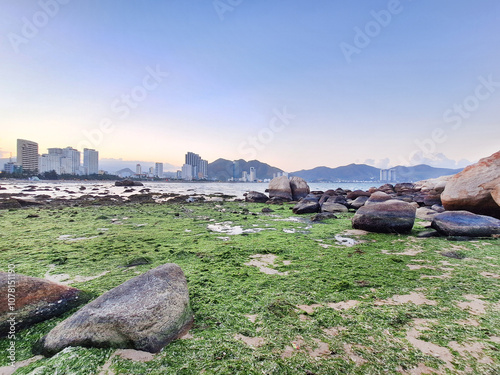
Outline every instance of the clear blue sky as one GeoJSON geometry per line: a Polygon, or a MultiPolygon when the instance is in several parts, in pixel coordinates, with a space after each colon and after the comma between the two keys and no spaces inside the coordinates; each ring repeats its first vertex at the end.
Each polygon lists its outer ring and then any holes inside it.
{"type": "Polygon", "coordinates": [[[377,166],[426,163],[442,166],[457,166],[487,156],[500,149],[500,1],[494,0],[311,1],[217,0],[163,1],[73,0],[3,0],[0,15],[0,154],[14,153],[17,137],[38,141],[42,153],[49,147],[92,147],[99,150],[101,158],[159,161],[181,166],[185,151],[192,151],[211,161],[219,157],[230,159],[257,159],[289,171],[322,165],[331,166],[367,162],[377,166]]]}

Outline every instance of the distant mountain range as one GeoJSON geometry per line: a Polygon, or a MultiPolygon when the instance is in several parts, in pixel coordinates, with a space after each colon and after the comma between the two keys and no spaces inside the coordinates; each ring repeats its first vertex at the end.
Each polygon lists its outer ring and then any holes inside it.
{"type": "MultiPolygon", "coordinates": [[[[364,164],[350,164],[348,165],[335,168],[323,167],[318,167],[308,170],[303,170],[289,173],[290,176],[296,176],[304,178],[307,182],[329,182],[352,181],[380,181],[380,169],[364,164]]],[[[422,164],[408,167],[398,166],[393,168],[396,172],[396,180],[399,182],[413,182],[426,179],[435,178],[446,175],[452,175],[461,171],[462,169],[435,168],[427,165],[422,164]]]]}
{"type": "Polygon", "coordinates": [[[256,169],[256,175],[258,179],[272,179],[274,173],[284,172],[280,169],[269,165],[256,160],[248,161],[248,162],[242,159],[233,161],[220,158],[208,164],[208,174],[210,179],[214,179],[222,181],[226,181],[234,177],[237,179],[241,178],[243,171],[250,172],[250,168],[253,167],[256,169]]]}
{"type": "MultiPolygon", "coordinates": [[[[370,181],[379,182],[380,178],[380,169],[364,164],[349,164],[349,165],[333,168],[322,166],[307,170],[302,170],[289,173],[290,176],[296,176],[304,178],[307,182],[329,182],[352,181],[370,181]]],[[[283,170],[257,160],[247,161],[241,159],[233,161],[220,158],[208,164],[208,174],[210,179],[214,179],[222,181],[226,181],[232,177],[241,178],[243,171],[250,172],[250,167],[256,168],[256,175],[258,179],[272,179],[274,174],[283,172],[283,170]]],[[[398,182],[413,182],[448,175],[454,175],[463,169],[436,168],[423,164],[409,167],[399,166],[393,168],[396,172],[396,177],[398,182]]],[[[137,161],[126,161],[119,159],[101,159],[99,168],[110,171],[113,174],[121,168],[120,172],[128,172],[132,174],[136,173],[131,169],[126,167],[140,163],[145,171],[147,167],[154,165],[154,163],[137,161]]],[[[165,163],[165,172],[178,170],[178,167],[165,163]]],[[[8,158],[0,159],[0,169],[4,168],[2,165],[10,160],[8,158]]],[[[174,173],[170,173],[174,177],[174,173]]]]}
{"type": "MultiPolygon", "coordinates": [[[[330,182],[353,181],[369,181],[380,182],[380,169],[364,164],[349,164],[349,165],[333,168],[326,167],[322,166],[307,170],[303,170],[289,173],[289,176],[296,176],[304,178],[307,182],[330,182]]],[[[218,159],[208,165],[208,172],[210,179],[216,179],[222,181],[226,181],[234,176],[236,178],[241,178],[243,170],[249,172],[251,167],[256,168],[256,174],[258,179],[272,179],[275,173],[283,172],[283,170],[257,160],[247,161],[241,159],[234,161],[223,159],[218,159]]],[[[463,169],[457,169],[437,168],[422,164],[409,167],[400,166],[394,167],[397,182],[413,182],[448,175],[454,175],[463,169]]]]}

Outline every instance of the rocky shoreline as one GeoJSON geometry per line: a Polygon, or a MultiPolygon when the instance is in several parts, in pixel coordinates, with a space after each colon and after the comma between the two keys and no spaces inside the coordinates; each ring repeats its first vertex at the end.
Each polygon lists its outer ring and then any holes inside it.
{"type": "MultiPolygon", "coordinates": [[[[343,189],[312,191],[303,179],[281,177],[271,182],[267,194],[251,191],[242,199],[220,193],[212,196],[154,193],[144,186],[119,186],[125,194],[97,194],[89,187],[74,192],[75,199],[56,198],[34,185],[20,197],[7,193],[5,200],[15,200],[18,204],[1,212],[4,228],[2,260],[16,265],[17,279],[18,336],[28,344],[20,359],[30,359],[30,351],[45,355],[31,358],[32,365],[21,362],[17,366],[43,367],[53,362],[60,366],[67,355],[77,352],[96,368],[107,367],[91,358],[97,353],[105,358],[108,348],[136,349],[152,361],[162,361],[178,352],[199,353],[201,343],[212,360],[206,364],[215,369],[222,357],[218,347],[223,344],[233,352],[241,350],[239,342],[252,339],[267,343],[269,362],[281,361],[288,367],[293,357],[301,355],[300,348],[315,345],[319,339],[325,348],[320,357],[335,369],[339,359],[335,353],[350,353],[343,346],[350,338],[339,333],[322,335],[333,327],[352,327],[353,320],[364,327],[367,311],[371,317],[380,315],[379,339],[366,338],[369,347],[385,353],[391,350],[384,346],[388,330],[398,337],[409,333],[422,316],[442,317],[441,328],[448,330],[450,318],[456,320],[464,298],[489,301],[492,312],[497,305],[498,249],[499,219],[463,210],[449,210],[443,196],[450,182],[462,175],[414,183],[387,184],[364,191],[343,189]],[[308,344],[296,334],[297,328],[306,333],[311,322],[320,325],[308,344]],[[258,316],[265,328],[258,336],[252,325],[243,326],[247,316],[258,316]],[[275,335],[290,326],[295,330],[276,343],[275,335]],[[408,305],[417,296],[428,302],[428,306],[408,305]],[[386,303],[390,312],[381,312],[379,307],[386,303]],[[291,339],[298,345],[288,350],[291,339]],[[352,309],[345,317],[339,311],[352,309]],[[470,240],[457,244],[451,240],[470,240]],[[45,192],[49,197],[35,198],[45,192]],[[57,283],[66,279],[66,287],[57,283]],[[401,299],[401,306],[392,306],[401,299]],[[319,224],[312,222],[331,219],[319,224]]],[[[10,332],[7,311],[0,311],[0,337],[10,332]]],[[[486,347],[499,337],[495,330],[485,339],[481,330],[480,343],[486,347]]],[[[9,275],[0,272],[5,296],[9,275]]],[[[377,366],[367,353],[366,366],[377,366]]],[[[182,367],[182,357],[168,365],[182,367]]],[[[495,319],[486,308],[481,313],[489,319],[495,319]]],[[[407,361],[406,368],[418,368],[415,362],[407,361]]],[[[467,361],[478,368],[489,364],[467,361]]],[[[253,361],[255,352],[251,348],[248,359],[253,361]]]]}
{"type": "MultiPolygon", "coordinates": [[[[323,191],[311,191],[306,181],[299,177],[278,177],[269,182],[268,195],[253,190],[244,194],[246,202],[274,204],[293,204],[292,210],[296,214],[316,213],[314,221],[335,217],[335,213],[355,212],[352,222],[353,228],[382,233],[409,233],[412,229],[416,218],[432,221],[425,236],[436,236],[440,235],[466,237],[500,235],[500,151],[452,176],[448,176],[411,183],[385,184],[377,188],[373,187],[367,190],[345,190],[340,188],[323,191]]],[[[140,182],[125,180],[116,182],[114,187],[99,185],[88,187],[81,185],[76,192],[57,186],[52,187],[26,186],[22,191],[14,193],[0,193],[0,209],[19,209],[25,207],[82,206],[121,205],[129,203],[189,203],[211,201],[243,201],[235,196],[218,193],[206,195],[200,194],[187,194],[153,192],[140,182]],[[66,197],[57,197],[60,192],[66,193],[66,197]]]]}

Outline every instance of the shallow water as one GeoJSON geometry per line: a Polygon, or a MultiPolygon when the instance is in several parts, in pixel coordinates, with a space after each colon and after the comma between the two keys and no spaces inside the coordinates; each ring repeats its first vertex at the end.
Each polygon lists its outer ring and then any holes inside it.
{"type": "MultiPolygon", "coordinates": [[[[0,181],[0,186],[4,188],[0,193],[5,193],[14,194],[23,193],[33,197],[37,195],[44,194],[54,198],[75,198],[85,194],[96,195],[114,195],[127,196],[140,193],[142,189],[149,189],[149,193],[170,193],[186,195],[215,195],[219,194],[232,195],[238,198],[243,198],[245,193],[249,191],[256,191],[264,193],[268,187],[269,183],[242,183],[202,182],[198,183],[188,182],[143,182],[144,186],[132,187],[115,187],[113,181],[38,181],[16,180],[7,180],[5,181],[0,181]]],[[[354,190],[359,189],[365,190],[377,184],[358,182],[351,183],[309,183],[311,191],[334,189],[339,188],[354,190]]],[[[213,200],[217,200],[216,196],[213,200]]]]}

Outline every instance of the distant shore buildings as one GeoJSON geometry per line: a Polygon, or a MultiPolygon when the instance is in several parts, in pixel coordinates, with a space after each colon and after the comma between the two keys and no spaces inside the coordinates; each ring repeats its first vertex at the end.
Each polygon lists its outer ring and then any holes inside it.
{"type": "Polygon", "coordinates": [[[380,172],[380,182],[396,182],[397,180],[397,178],[396,169],[392,168],[394,169],[381,169],[380,172]]]}
{"type": "Polygon", "coordinates": [[[39,173],[54,172],[59,175],[63,174],[72,175],[90,175],[99,173],[99,156],[97,150],[85,148],[83,154],[83,165],[81,162],[81,152],[71,147],[64,148],[49,148],[47,154],[42,154],[39,158],[39,173]]]}
{"type": "Polygon", "coordinates": [[[83,152],[83,165],[81,162],[81,152],[71,147],[61,148],[49,148],[45,154],[39,155],[39,150],[38,143],[29,140],[21,139],[17,139],[17,160],[14,164],[11,157],[9,162],[4,164],[3,172],[12,174],[25,172],[34,173],[39,173],[54,172],[59,175],[63,174],[74,175],[84,175],[103,174],[104,172],[99,170],[99,154],[97,150],[85,148],[83,152]]]}
{"type": "MultiPolygon", "coordinates": [[[[208,179],[208,161],[201,159],[201,156],[195,153],[191,152],[187,152],[185,156],[185,163],[182,167],[180,174],[181,179],[189,181],[194,180],[204,180],[208,179]]],[[[177,175],[179,178],[179,171],[177,175]]]]}
{"type": "Polygon", "coordinates": [[[84,174],[87,175],[98,174],[99,172],[99,152],[93,149],[89,149],[85,148],[84,151],[84,158],[83,162],[84,174]]]}
{"type": "Polygon", "coordinates": [[[34,172],[38,170],[39,166],[38,143],[32,141],[21,139],[17,139],[17,165],[22,167],[23,171],[27,171],[34,172]]]}
{"type": "MultiPolygon", "coordinates": [[[[249,171],[243,170],[241,170],[240,162],[239,160],[235,160],[234,162],[233,160],[233,166],[232,177],[228,179],[228,181],[239,182],[260,182],[260,181],[257,175],[257,172],[255,167],[249,167],[249,171]]],[[[268,180],[263,180],[266,181],[268,180]]]]}

